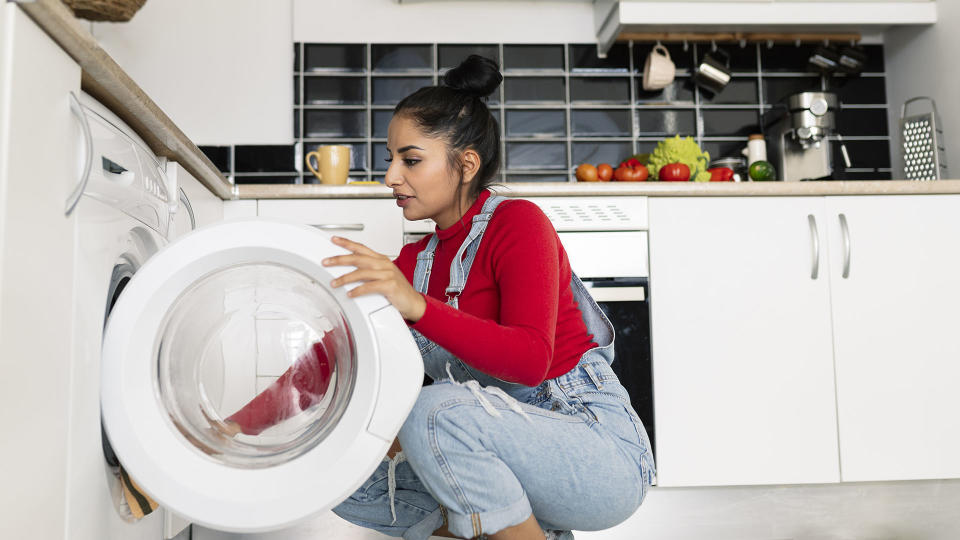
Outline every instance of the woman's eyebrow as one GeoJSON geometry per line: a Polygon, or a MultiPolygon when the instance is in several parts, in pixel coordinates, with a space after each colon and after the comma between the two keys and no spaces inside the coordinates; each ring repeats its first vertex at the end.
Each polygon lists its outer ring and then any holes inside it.
{"type": "MultiPolygon", "coordinates": [[[[399,153],[403,153],[411,149],[424,150],[423,148],[413,145],[410,145],[399,148],[397,151],[399,153]]],[[[385,148],[389,151],[390,151],[389,147],[385,148]]]]}

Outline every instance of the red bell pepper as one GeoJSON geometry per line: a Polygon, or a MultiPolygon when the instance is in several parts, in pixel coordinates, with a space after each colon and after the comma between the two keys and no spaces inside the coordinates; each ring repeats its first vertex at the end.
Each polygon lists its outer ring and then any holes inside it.
{"type": "Polygon", "coordinates": [[[733,181],[734,172],[731,168],[725,167],[718,167],[706,170],[711,174],[710,182],[725,181],[733,181]]]}

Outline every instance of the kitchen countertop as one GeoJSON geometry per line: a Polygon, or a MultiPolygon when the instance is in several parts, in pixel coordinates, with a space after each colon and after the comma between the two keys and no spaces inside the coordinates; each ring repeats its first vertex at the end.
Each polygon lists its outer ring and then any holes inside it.
{"type": "MultiPolygon", "coordinates": [[[[79,64],[82,70],[82,88],[105,104],[133,128],[148,144],[156,154],[179,163],[212,192],[223,199],[391,198],[391,190],[383,186],[359,185],[331,186],[312,184],[233,185],[102,48],[87,29],[60,0],[32,0],[18,5],[79,64]]],[[[885,181],[753,182],[731,183],[650,182],[624,183],[507,183],[502,191],[521,196],[599,196],[622,195],[657,196],[781,196],[931,194],[960,193],[960,179],[929,182],[885,181]]]]}
{"type": "MultiPolygon", "coordinates": [[[[580,182],[560,183],[519,183],[499,184],[501,192],[522,196],[601,196],[620,195],[643,196],[783,196],[858,195],[935,194],[960,193],[960,179],[924,182],[906,181],[850,181],[702,183],[684,182],[636,182],[584,183],[580,182]]],[[[384,186],[360,185],[349,185],[337,186],[313,184],[256,185],[238,185],[239,199],[363,198],[391,198],[391,190],[384,186]]]]}

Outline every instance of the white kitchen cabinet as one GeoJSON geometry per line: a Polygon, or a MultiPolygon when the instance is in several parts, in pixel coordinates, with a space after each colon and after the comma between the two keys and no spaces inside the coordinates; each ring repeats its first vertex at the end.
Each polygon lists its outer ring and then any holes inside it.
{"type": "Polygon", "coordinates": [[[331,199],[309,200],[258,200],[258,215],[264,217],[273,217],[310,225],[334,235],[342,236],[361,243],[382,254],[392,257],[399,255],[403,242],[403,218],[402,211],[392,199],[331,199]]]}
{"type": "Polygon", "coordinates": [[[960,195],[916,195],[912,196],[827,197],[827,226],[830,232],[832,307],[837,383],[841,469],[843,481],[960,478],[960,342],[957,338],[960,316],[960,195]],[[846,220],[846,232],[839,218],[846,220]]]}
{"type": "Polygon", "coordinates": [[[836,417],[824,203],[822,198],[785,197],[781,198],[657,198],[650,198],[650,292],[658,486],[688,486],[819,483],[839,481],[836,417]]]}
{"type": "Polygon", "coordinates": [[[262,144],[291,144],[293,140],[293,76],[292,0],[234,0],[225,3],[220,0],[147,2],[131,21],[120,24],[105,22],[92,23],[91,29],[98,42],[195,144],[227,145],[262,144]]]}
{"type": "Polygon", "coordinates": [[[0,494],[0,538],[65,538],[67,455],[72,347],[71,336],[74,290],[73,247],[77,220],[65,216],[65,203],[81,176],[84,155],[79,123],[71,112],[71,93],[79,95],[81,68],[12,2],[0,3],[0,374],[0,427],[0,462],[4,465],[3,484],[0,494]]]}
{"type": "Polygon", "coordinates": [[[658,0],[595,0],[594,5],[594,21],[598,45],[606,51],[620,35],[638,32],[661,31],[754,32],[787,31],[844,32],[852,30],[863,32],[874,32],[893,26],[934,24],[938,21],[937,3],[931,0],[658,0]]]}

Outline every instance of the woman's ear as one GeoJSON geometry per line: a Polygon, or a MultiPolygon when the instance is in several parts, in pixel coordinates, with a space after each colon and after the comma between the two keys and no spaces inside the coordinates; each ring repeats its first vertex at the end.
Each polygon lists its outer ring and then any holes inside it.
{"type": "Polygon", "coordinates": [[[461,156],[462,178],[462,183],[467,184],[472,182],[482,165],[482,161],[478,153],[472,149],[466,149],[461,156]]]}

